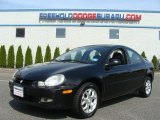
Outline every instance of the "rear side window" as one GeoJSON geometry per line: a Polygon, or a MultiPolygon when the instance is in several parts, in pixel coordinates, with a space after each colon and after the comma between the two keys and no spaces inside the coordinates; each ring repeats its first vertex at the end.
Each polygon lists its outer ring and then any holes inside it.
{"type": "Polygon", "coordinates": [[[135,52],[129,49],[127,49],[127,50],[131,64],[135,64],[143,62],[142,61],[142,60],[140,56],[141,55],[139,55],[135,52]]]}

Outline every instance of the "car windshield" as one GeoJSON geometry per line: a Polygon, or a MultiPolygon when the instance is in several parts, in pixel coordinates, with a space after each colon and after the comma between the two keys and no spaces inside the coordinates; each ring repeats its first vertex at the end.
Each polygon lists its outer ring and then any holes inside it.
{"type": "Polygon", "coordinates": [[[63,54],[57,58],[56,57],[56,61],[63,62],[74,62],[89,63],[95,63],[99,62],[102,57],[106,51],[108,49],[104,47],[80,47],[78,48],[72,49],[72,50],[68,52],[63,54]]]}

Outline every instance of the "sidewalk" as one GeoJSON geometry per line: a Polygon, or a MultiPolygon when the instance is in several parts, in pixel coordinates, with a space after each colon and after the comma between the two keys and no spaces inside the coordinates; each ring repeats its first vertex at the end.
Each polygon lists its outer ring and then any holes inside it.
{"type": "Polygon", "coordinates": [[[13,72],[17,70],[17,69],[5,68],[0,68],[0,74],[2,70],[3,74],[5,72],[13,72]]]}

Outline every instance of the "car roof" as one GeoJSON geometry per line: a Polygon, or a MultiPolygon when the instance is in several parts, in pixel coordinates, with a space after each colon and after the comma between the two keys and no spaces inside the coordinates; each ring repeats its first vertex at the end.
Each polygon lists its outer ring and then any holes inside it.
{"type": "Polygon", "coordinates": [[[127,46],[120,45],[108,44],[98,44],[96,45],[92,45],[82,46],[85,47],[103,47],[112,48],[121,47],[125,47],[127,46]]]}

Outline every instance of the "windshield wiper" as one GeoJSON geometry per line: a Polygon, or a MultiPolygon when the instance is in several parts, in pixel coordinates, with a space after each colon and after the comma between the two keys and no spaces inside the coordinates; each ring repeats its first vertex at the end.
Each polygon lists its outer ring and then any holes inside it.
{"type": "Polygon", "coordinates": [[[69,60],[56,60],[59,62],[73,62],[84,63],[88,64],[89,63],[85,61],[73,60],[67,59],[69,60]]]}
{"type": "Polygon", "coordinates": [[[55,59],[54,59],[49,62],[61,62],[55,59]]]}

